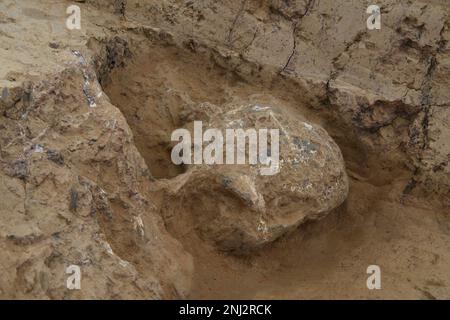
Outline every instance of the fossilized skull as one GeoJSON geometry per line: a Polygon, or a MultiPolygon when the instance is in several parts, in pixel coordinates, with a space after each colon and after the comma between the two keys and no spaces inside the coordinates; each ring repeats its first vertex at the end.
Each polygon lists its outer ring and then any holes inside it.
{"type": "MultiPolygon", "coordinates": [[[[165,218],[183,219],[187,233],[192,229],[197,230],[203,238],[210,239],[222,249],[229,250],[254,248],[272,241],[306,221],[319,219],[341,204],[346,198],[348,191],[348,182],[341,150],[324,129],[317,125],[302,120],[274,107],[251,105],[220,111],[209,112],[207,107],[208,127],[222,130],[224,138],[226,129],[279,129],[279,165],[277,173],[270,175],[260,174],[269,166],[265,163],[247,164],[214,164],[188,165],[186,172],[171,180],[167,187],[167,195],[162,210],[165,218]]],[[[269,139],[268,156],[271,156],[271,148],[274,142],[269,139]]],[[[225,137],[223,150],[226,150],[225,137]]],[[[247,156],[250,148],[246,148],[247,156]]]]}

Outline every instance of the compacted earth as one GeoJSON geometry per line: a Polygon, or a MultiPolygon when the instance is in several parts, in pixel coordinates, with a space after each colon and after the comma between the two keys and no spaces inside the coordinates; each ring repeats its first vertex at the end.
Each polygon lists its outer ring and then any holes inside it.
{"type": "Polygon", "coordinates": [[[224,1],[154,0],[2,0],[0,10],[0,299],[450,299],[450,3],[445,0],[378,0],[381,28],[368,28],[370,0],[228,0],[224,1]],[[170,134],[182,127],[192,132],[195,120],[215,129],[279,128],[279,173],[261,176],[262,165],[174,164],[170,156],[175,144],[170,134]],[[382,288],[368,289],[368,266],[379,266],[382,288]],[[81,278],[78,288],[68,285],[68,267],[78,266],[81,278]],[[79,17],[79,29],[69,27],[79,17]]]}

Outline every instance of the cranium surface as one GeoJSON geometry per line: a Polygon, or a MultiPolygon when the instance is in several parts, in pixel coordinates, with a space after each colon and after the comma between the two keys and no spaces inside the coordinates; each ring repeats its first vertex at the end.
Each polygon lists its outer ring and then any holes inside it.
{"type": "MultiPolygon", "coordinates": [[[[197,230],[203,237],[211,240],[223,250],[251,249],[272,241],[306,221],[319,219],[341,204],[346,198],[348,191],[348,182],[341,150],[324,129],[319,126],[290,115],[285,111],[266,106],[249,105],[232,108],[231,110],[209,114],[208,128],[217,128],[223,132],[225,145],[225,129],[261,129],[279,129],[279,166],[274,174],[261,174],[269,168],[267,163],[247,164],[188,164],[186,172],[170,181],[167,188],[168,192],[163,210],[165,217],[190,220],[186,223],[187,233],[191,229],[197,230]]],[[[269,156],[274,142],[269,138],[269,156]]],[[[247,144],[245,151],[248,157],[249,149],[249,140],[245,140],[247,144]]]]}

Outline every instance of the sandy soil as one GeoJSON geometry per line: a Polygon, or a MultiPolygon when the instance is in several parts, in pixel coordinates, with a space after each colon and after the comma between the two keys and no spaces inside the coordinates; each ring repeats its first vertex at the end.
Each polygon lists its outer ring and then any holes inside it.
{"type": "MultiPolygon", "coordinates": [[[[180,299],[450,299],[450,28],[450,5],[445,1],[380,1],[383,19],[382,32],[368,31],[365,24],[367,1],[323,1],[234,0],[220,1],[89,0],[77,2],[82,11],[82,30],[72,31],[65,29],[66,8],[72,1],[25,1],[6,0],[0,3],[0,253],[0,298],[67,299],[180,299]],[[175,189],[186,174],[186,168],[173,165],[170,160],[170,133],[181,126],[187,110],[202,117],[202,106],[210,104],[226,109],[231,105],[257,104],[278,106],[294,118],[301,117],[324,128],[341,148],[350,183],[347,200],[320,220],[306,222],[269,244],[245,251],[225,251],[203,234],[199,223],[208,224],[208,212],[193,205],[175,211],[169,205],[176,200],[167,190],[175,189]],[[67,290],[65,269],[72,264],[83,267],[82,290],[67,290]],[[376,265],[381,267],[382,290],[367,290],[367,266],[376,265]]],[[[229,198],[219,195],[203,200],[201,208],[213,208],[229,198]]]]}
{"type": "MultiPolygon", "coordinates": [[[[345,203],[321,221],[310,223],[257,252],[234,254],[219,251],[195,232],[198,227],[186,211],[177,216],[165,217],[165,223],[169,231],[194,258],[194,282],[189,298],[200,299],[378,299],[426,299],[445,298],[449,296],[449,230],[448,209],[438,203],[405,195],[404,190],[410,178],[407,169],[389,168],[379,169],[379,155],[366,156],[365,167],[360,164],[361,152],[354,141],[342,139],[340,146],[344,152],[348,167],[351,180],[349,196],[345,203]],[[367,290],[367,267],[372,264],[379,265],[382,271],[382,290],[367,290]]],[[[114,71],[105,89],[115,105],[123,112],[135,135],[138,147],[156,177],[167,175],[167,169],[154,166],[155,143],[148,143],[148,133],[157,125],[171,129],[172,118],[167,116],[165,124],[153,115],[155,106],[167,106],[169,112],[176,114],[176,109],[189,101],[209,101],[220,104],[225,97],[283,105],[293,113],[302,112],[334,133],[337,138],[345,133],[345,127],[339,127],[323,118],[314,117],[314,112],[308,111],[283,84],[273,85],[269,94],[253,92],[267,92],[263,85],[250,84],[227,74],[212,65],[205,65],[204,60],[188,52],[180,52],[176,49],[147,48],[124,68],[114,71]],[[123,92],[134,92],[131,98],[123,92]],[[179,95],[188,95],[189,99],[183,98],[179,95]]],[[[163,198],[157,191],[153,197],[158,207],[162,206],[163,198]]],[[[168,155],[170,147],[162,153],[168,155]]],[[[194,212],[199,216],[206,213],[194,212]]],[[[218,199],[209,199],[213,203],[218,199]]]]}

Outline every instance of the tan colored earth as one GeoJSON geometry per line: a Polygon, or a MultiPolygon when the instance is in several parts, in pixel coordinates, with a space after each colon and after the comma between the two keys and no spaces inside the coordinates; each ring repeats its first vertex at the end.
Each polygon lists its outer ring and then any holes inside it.
{"type": "Polygon", "coordinates": [[[381,9],[381,29],[368,30],[366,8],[375,2],[362,0],[164,0],[25,0],[1,0],[0,11],[0,299],[450,299],[450,3],[445,0],[376,0],[381,9]],[[290,165],[278,178],[265,180],[250,173],[252,168],[177,166],[171,162],[171,132],[196,120],[222,124],[223,114],[240,106],[269,106],[283,111],[279,127],[289,123],[287,134],[294,132],[307,150],[316,142],[321,171],[312,163],[298,168],[290,165]],[[314,192],[297,194],[282,191],[283,183],[299,179],[313,182],[314,192]],[[76,4],[81,10],[81,29],[68,30],[66,8],[76,4]],[[66,269],[73,264],[81,268],[81,288],[68,289],[66,269]],[[381,289],[369,290],[366,284],[370,264],[381,269],[381,289]],[[297,126],[313,127],[321,132],[321,139],[310,136],[297,126]],[[253,213],[261,215],[270,227],[260,229],[253,213]],[[259,238],[259,229],[271,235],[259,238]],[[227,176],[225,186],[216,178],[227,176]]]}

